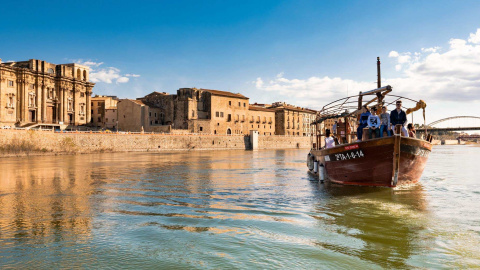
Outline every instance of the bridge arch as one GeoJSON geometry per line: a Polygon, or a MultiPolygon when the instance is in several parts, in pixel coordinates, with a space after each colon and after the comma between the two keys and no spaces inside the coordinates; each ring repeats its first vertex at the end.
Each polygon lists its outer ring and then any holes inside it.
{"type": "Polygon", "coordinates": [[[426,126],[433,127],[435,125],[440,124],[438,123],[444,122],[450,120],[462,118],[469,118],[476,119],[480,119],[480,117],[476,116],[452,116],[454,117],[450,117],[442,119],[432,122],[426,126]]]}

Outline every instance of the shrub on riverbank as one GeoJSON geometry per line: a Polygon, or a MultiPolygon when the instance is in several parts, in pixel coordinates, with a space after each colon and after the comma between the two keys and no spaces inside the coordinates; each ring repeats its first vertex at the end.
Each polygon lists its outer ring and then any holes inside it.
{"type": "Polygon", "coordinates": [[[24,139],[20,139],[14,138],[9,142],[5,144],[0,145],[0,152],[7,154],[15,154],[24,153],[28,154],[34,152],[47,152],[48,150],[44,148],[41,149],[35,145],[30,141],[24,139]]]}

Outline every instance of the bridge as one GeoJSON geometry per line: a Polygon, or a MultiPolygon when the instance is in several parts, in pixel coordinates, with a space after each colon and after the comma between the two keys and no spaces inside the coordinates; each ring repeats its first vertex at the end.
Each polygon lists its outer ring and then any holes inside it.
{"type": "MultiPolygon", "coordinates": [[[[432,122],[428,124],[426,128],[427,132],[438,131],[471,131],[480,130],[480,117],[476,116],[452,116],[454,117],[449,117],[432,122]]],[[[421,133],[425,132],[425,127],[417,127],[417,133],[421,133]]]]}
{"type": "Polygon", "coordinates": [[[476,140],[480,139],[480,135],[460,135],[462,136],[458,136],[457,139],[460,140],[465,140],[463,141],[472,140],[476,140]]]}

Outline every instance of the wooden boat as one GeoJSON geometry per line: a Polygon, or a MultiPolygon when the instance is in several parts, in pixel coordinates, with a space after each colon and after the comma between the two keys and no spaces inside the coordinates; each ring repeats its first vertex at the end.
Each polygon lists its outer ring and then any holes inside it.
{"type": "Polygon", "coordinates": [[[417,102],[408,98],[390,95],[394,99],[389,104],[385,98],[392,90],[391,86],[382,87],[378,84],[379,88],[332,102],[323,107],[313,124],[317,125],[316,141],[312,143],[312,148],[307,158],[307,165],[311,173],[317,176],[321,179],[340,184],[349,185],[395,187],[399,185],[412,184],[418,182],[426,165],[429,154],[432,150],[431,135],[426,135],[426,140],[401,136],[400,124],[395,129],[395,135],[347,143],[353,138],[354,134],[348,134],[352,138],[342,138],[346,142],[331,148],[322,147],[324,132],[322,135],[322,126],[327,119],[345,118],[345,130],[348,130],[346,126],[349,118],[357,115],[362,106],[375,103],[379,106],[395,103],[398,99],[409,100],[416,103],[415,107],[407,110],[407,114],[422,108],[425,116],[425,102],[421,101],[417,102]],[[373,99],[365,103],[361,101],[370,95],[374,95],[373,99]],[[351,108],[355,108],[355,112],[349,113],[351,108]]]}
{"type": "Polygon", "coordinates": [[[311,150],[308,157],[309,169],[323,180],[328,180],[335,183],[349,185],[381,186],[388,187],[394,187],[398,185],[412,184],[418,182],[422,174],[426,164],[428,156],[432,149],[432,145],[429,141],[395,135],[394,136],[381,138],[346,144],[342,144],[332,148],[327,149],[311,150]],[[317,167],[321,169],[314,169],[317,167]]]}

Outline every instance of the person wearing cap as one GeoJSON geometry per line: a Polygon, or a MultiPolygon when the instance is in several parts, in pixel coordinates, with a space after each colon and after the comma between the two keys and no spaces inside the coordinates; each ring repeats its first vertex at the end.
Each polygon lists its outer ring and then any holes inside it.
{"type": "Polygon", "coordinates": [[[403,101],[399,100],[396,103],[396,109],[390,112],[390,122],[393,128],[394,133],[395,135],[395,131],[394,129],[395,125],[399,124],[402,125],[402,132],[405,137],[408,137],[408,132],[405,127],[405,125],[407,121],[406,113],[402,109],[402,102],[403,101]]]}

